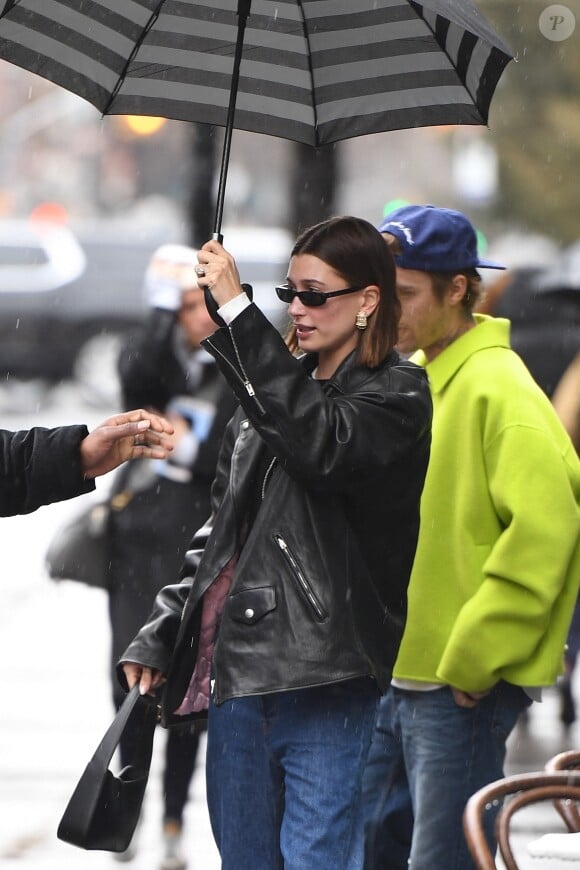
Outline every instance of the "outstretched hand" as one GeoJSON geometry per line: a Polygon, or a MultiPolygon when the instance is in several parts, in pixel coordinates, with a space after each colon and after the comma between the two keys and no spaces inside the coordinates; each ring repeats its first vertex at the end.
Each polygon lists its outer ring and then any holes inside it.
{"type": "Polygon", "coordinates": [[[172,440],[173,426],[164,418],[141,409],[112,416],[107,419],[86,436],[80,446],[82,472],[88,478],[93,478],[111,471],[127,460],[137,458],[151,458],[164,459],[173,448],[172,440]]]}

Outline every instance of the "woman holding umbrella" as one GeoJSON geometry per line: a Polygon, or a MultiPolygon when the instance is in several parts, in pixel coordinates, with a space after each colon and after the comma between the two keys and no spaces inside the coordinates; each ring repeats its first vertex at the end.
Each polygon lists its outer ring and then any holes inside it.
{"type": "Polygon", "coordinates": [[[182,570],[182,583],[161,590],[149,619],[121,659],[126,683],[148,693],[165,682],[162,705],[164,725],[208,716],[207,782],[210,817],[224,870],[273,870],[277,868],[331,867],[352,870],[362,866],[362,828],[358,812],[361,780],[380,691],[387,687],[405,621],[406,590],[418,532],[419,502],[429,454],[431,406],[425,374],[394,351],[399,314],[393,260],[378,231],[364,220],[340,216],[307,229],[294,244],[286,284],[276,290],[288,307],[291,325],[285,341],[244,293],[233,257],[216,241],[207,242],[199,253],[199,284],[210,289],[225,325],[204,342],[241,402],[225,434],[212,493],[212,518],[194,537],[182,570]]]}

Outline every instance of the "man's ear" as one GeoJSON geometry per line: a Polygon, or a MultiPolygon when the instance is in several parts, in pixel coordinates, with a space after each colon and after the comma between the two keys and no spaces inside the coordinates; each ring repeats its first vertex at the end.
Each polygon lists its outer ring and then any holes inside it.
{"type": "Polygon", "coordinates": [[[448,288],[448,298],[451,305],[460,305],[468,290],[468,278],[463,274],[456,274],[452,278],[448,288]]]}

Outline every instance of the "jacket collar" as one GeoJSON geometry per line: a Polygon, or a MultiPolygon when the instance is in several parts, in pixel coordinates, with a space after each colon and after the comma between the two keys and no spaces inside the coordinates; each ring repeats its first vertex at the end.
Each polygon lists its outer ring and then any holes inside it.
{"type": "Polygon", "coordinates": [[[444,390],[449,382],[468,359],[479,351],[493,347],[510,348],[510,321],[504,318],[496,318],[480,314],[473,314],[477,324],[475,328],[469,330],[452,343],[431,362],[427,362],[423,351],[418,351],[411,357],[412,361],[424,367],[427,371],[432,392],[436,394],[444,390]]]}
{"type": "MultiPolygon", "coordinates": [[[[362,381],[366,380],[370,376],[371,378],[375,370],[363,366],[359,366],[356,361],[356,348],[345,358],[327,382],[340,390],[347,380],[350,380],[353,374],[357,373],[362,381]]],[[[312,354],[306,354],[299,358],[307,373],[311,374],[316,368],[318,364],[318,354],[310,353],[312,354]]],[[[392,350],[377,368],[380,369],[397,364],[400,360],[400,356],[396,350],[392,350]]]]}

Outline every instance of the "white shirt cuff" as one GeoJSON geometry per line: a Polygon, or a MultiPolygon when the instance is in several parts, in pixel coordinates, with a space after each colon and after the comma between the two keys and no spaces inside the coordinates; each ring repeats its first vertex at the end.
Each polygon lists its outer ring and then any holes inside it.
{"type": "Polygon", "coordinates": [[[227,302],[218,309],[218,313],[223,320],[228,325],[251,304],[250,298],[243,292],[227,302]]]}

